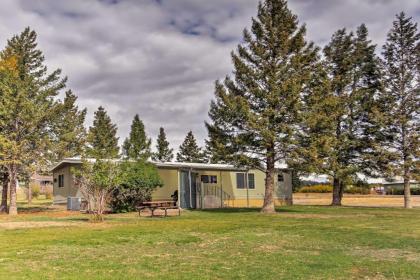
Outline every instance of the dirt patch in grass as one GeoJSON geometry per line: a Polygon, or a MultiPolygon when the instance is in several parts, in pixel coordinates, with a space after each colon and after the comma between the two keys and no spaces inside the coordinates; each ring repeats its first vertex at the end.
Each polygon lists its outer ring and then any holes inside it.
{"type": "Polygon", "coordinates": [[[68,222],[48,221],[42,221],[36,222],[27,221],[23,222],[8,222],[0,223],[0,229],[19,229],[32,228],[53,227],[64,227],[71,226],[80,225],[83,223],[77,222],[68,222]]]}
{"type": "Polygon", "coordinates": [[[307,218],[314,219],[334,219],[347,218],[351,216],[352,218],[357,217],[365,217],[369,218],[370,217],[374,217],[374,215],[368,214],[359,214],[361,213],[356,214],[342,215],[332,214],[328,214],[302,213],[278,213],[283,217],[289,218],[304,219],[309,219],[307,218]]]}
{"type": "Polygon", "coordinates": [[[383,261],[392,261],[396,262],[401,261],[402,258],[404,261],[415,262],[420,262],[420,253],[418,253],[411,251],[399,249],[382,249],[362,248],[355,248],[351,253],[351,255],[366,257],[374,260],[383,261]]]}
{"type": "MultiPolygon", "coordinates": [[[[380,207],[404,207],[404,199],[402,195],[361,195],[345,194],[343,198],[343,205],[348,206],[380,207]]],[[[293,200],[294,204],[299,205],[331,205],[332,193],[293,193],[293,200]]],[[[420,196],[412,196],[412,203],[414,207],[420,207],[420,196]]]]}
{"type": "Polygon", "coordinates": [[[259,246],[257,249],[257,251],[269,253],[276,252],[280,250],[281,248],[282,247],[275,245],[271,245],[266,244],[259,246]]]}

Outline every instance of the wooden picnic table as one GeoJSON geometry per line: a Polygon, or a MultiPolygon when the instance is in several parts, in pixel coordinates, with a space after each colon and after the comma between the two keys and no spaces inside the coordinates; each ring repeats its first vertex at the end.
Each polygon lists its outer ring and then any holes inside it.
{"type": "Polygon", "coordinates": [[[141,216],[141,211],[145,209],[147,209],[151,210],[151,214],[152,218],[154,216],[154,212],[156,209],[160,209],[165,211],[165,213],[164,217],[168,216],[167,215],[167,210],[170,209],[178,209],[178,215],[180,215],[180,208],[176,205],[176,201],[172,200],[167,200],[163,201],[150,201],[144,202],[139,206],[137,208],[139,212],[139,216],[141,216]]]}

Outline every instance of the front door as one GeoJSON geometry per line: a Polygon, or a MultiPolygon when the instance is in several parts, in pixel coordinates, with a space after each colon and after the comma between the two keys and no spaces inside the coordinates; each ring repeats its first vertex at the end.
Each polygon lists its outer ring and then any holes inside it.
{"type": "Polygon", "coordinates": [[[197,186],[197,180],[198,174],[190,171],[180,171],[180,204],[181,208],[186,209],[194,209],[198,206],[196,204],[197,186]]]}

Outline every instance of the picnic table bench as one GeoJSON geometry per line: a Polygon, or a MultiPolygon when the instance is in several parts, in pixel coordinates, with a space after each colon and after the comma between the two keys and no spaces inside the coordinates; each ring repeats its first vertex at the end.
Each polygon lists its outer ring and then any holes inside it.
{"type": "Polygon", "coordinates": [[[176,209],[178,210],[178,214],[180,217],[180,208],[176,205],[176,201],[170,200],[168,201],[150,201],[141,203],[137,208],[138,212],[139,212],[139,216],[141,216],[141,211],[145,209],[149,209],[151,212],[151,217],[155,216],[154,215],[154,211],[157,209],[162,210],[164,210],[164,217],[168,216],[167,215],[167,210],[172,209],[176,209]]]}

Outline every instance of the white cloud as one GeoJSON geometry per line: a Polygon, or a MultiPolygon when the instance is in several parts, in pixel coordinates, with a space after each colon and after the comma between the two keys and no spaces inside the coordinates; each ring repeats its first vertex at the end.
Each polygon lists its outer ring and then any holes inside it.
{"type": "MultiPolygon", "coordinates": [[[[181,143],[188,130],[192,129],[202,144],[206,134],[203,122],[207,117],[208,106],[213,94],[213,82],[231,72],[230,52],[241,39],[243,27],[249,26],[251,17],[256,15],[257,0],[159,0],[123,0],[119,1],[49,0],[2,0],[0,6],[0,42],[4,45],[9,37],[20,32],[27,26],[36,30],[39,36],[39,44],[51,69],[59,67],[69,78],[68,86],[79,96],[80,106],[89,108],[88,126],[95,110],[100,104],[105,107],[119,127],[119,134],[122,139],[127,135],[133,115],[139,113],[144,121],[148,132],[154,138],[160,126],[164,126],[175,149],[181,143]]],[[[323,45],[335,30],[342,27],[353,29],[362,22],[366,23],[371,32],[371,38],[376,42],[382,44],[395,14],[402,10],[419,20],[420,8],[417,1],[365,0],[342,1],[289,0],[291,8],[308,27],[308,38],[323,45]]]]}

